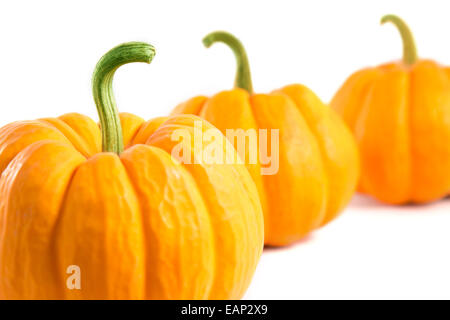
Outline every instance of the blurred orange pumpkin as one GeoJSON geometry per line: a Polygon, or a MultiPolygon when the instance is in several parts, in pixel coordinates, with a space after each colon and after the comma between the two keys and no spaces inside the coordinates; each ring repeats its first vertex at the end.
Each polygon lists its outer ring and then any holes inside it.
{"type": "Polygon", "coordinates": [[[391,22],[399,29],[403,42],[403,60],[361,70],[350,76],[332,99],[331,105],[343,118],[355,134],[361,154],[362,170],[359,188],[363,192],[371,195],[381,201],[393,204],[422,203],[439,199],[449,194],[450,190],[450,68],[442,66],[434,61],[418,59],[413,37],[408,27],[398,16],[387,15],[382,18],[381,23],[391,22]]]}
{"type": "MultiPolygon", "coordinates": [[[[130,114],[118,115],[112,92],[112,81],[115,69],[128,62],[150,62],[154,54],[153,46],[143,43],[126,43],[113,49],[100,60],[94,73],[93,90],[101,121],[101,130],[90,118],[77,114],[68,114],[61,117],[11,123],[0,129],[0,299],[239,299],[247,288],[260,256],[263,244],[263,218],[256,188],[244,165],[182,164],[169,155],[175,142],[170,138],[173,131],[179,128],[195,135],[193,124],[201,119],[193,116],[158,118],[147,122],[130,114]],[[67,285],[71,270],[80,270],[79,286],[74,288],[67,285]]],[[[219,131],[203,120],[203,128],[219,131]]]]}
{"type": "MultiPolygon", "coordinates": [[[[359,161],[356,145],[351,133],[336,113],[322,102],[312,91],[302,85],[290,85],[269,94],[253,94],[248,60],[244,48],[238,39],[226,32],[214,32],[204,37],[204,44],[208,47],[217,42],[223,42],[233,50],[237,60],[236,88],[218,93],[210,98],[203,96],[195,97],[177,106],[172,114],[194,114],[206,119],[218,128],[226,135],[227,130],[233,129],[254,130],[259,133],[259,129],[279,130],[277,150],[279,156],[276,173],[262,174],[262,170],[266,165],[261,158],[262,153],[261,146],[254,148],[248,142],[244,148],[239,148],[238,143],[235,139],[231,139],[242,159],[246,159],[245,163],[258,189],[264,213],[265,244],[278,246],[289,244],[304,237],[313,230],[333,220],[347,204],[354,192],[359,173],[359,161]],[[249,161],[255,152],[259,156],[256,163],[249,161]]],[[[270,139],[265,149],[270,149],[277,142],[270,139]]]]}

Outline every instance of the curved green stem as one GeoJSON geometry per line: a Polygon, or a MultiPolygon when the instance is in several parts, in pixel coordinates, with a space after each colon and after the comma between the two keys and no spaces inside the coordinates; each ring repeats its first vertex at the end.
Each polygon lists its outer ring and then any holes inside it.
{"type": "Polygon", "coordinates": [[[253,90],[251,78],[250,68],[246,52],[241,42],[234,36],[229,33],[222,31],[218,31],[208,34],[203,40],[203,44],[208,48],[216,42],[221,42],[225,44],[232,49],[237,61],[237,71],[235,79],[235,86],[243,89],[249,92],[249,93],[253,93],[253,90]]]}
{"type": "Polygon", "coordinates": [[[386,22],[391,22],[396,26],[399,31],[402,38],[403,44],[403,62],[407,65],[411,65],[415,63],[418,58],[417,51],[415,43],[414,38],[409,28],[405,22],[400,18],[398,16],[389,14],[382,17],[381,24],[383,24],[386,22]]]}
{"type": "Polygon", "coordinates": [[[124,150],[122,129],[120,121],[119,115],[113,93],[112,84],[115,71],[122,65],[133,62],[141,62],[150,63],[155,54],[155,48],[149,44],[141,42],[129,42],[120,45],[112,49],[108,52],[100,59],[95,68],[92,79],[92,86],[93,94],[100,120],[102,136],[102,148],[104,152],[114,152],[119,154],[124,150]]]}

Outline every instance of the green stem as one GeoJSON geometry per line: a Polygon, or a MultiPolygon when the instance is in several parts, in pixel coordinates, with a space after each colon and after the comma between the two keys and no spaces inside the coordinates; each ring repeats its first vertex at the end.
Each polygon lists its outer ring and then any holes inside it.
{"type": "Polygon", "coordinates": [[[102,136],[102,148],[103,152],[113,152],[119,154],[124,150],[122,130],[119,115],[113,93],[112,83],[115,71],[122,65],[133,62],[141,62],[150,63],[155,55],[155,48],[149,44],[141,42],[129,42],[120,45],[112,49],[108,52],[100,59],[95,68],[92,79],[92,86],[93,94],[100,120],[102,136]]]}
{"type": "Polygon", "coordinates": [[[203,39],[203,44],[208,48],[216,42],[221,42],[225,44],[232,49],[237,61],[237,71],[235,79],[235,87],[241,88],[247,91],[251,94],[253,90],[251,78],[250,68],[246,52],[241,42],[234,36],[229,33],[222,31],[217,31],[209,34],[203,39]]]}
{"type": "Polygon", "coordinates": [[[403,44],[403,62],[407,65],[411,65],[415,63],[418,58],[417,51],[415,43],[414,38],[408,26],[402,19],[395,15],[384,15],[381,20],[381,24],[384,24],[386,22],[391,22],[396,26],[399,31],[402,38],[403,44]]]}

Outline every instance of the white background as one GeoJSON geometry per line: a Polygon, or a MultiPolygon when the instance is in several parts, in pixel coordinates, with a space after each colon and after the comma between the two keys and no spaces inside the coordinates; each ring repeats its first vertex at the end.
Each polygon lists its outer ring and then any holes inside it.
{"type": "MultiPolygon", "coordinates": [[[[90,87],[90,77],[97,60],[108,50],[119,43],[133,40],[150,42],[156,47],[157,55],[151,65],[136,64],[123,67],[117,72],[114,87],[119,109],[148,118],[165,115],[178,103],[196,94],[210,94],[232,87],[235,63],[232,53],[221,44],[206,50],[200,41],[205,34],[218,29],[230,31],[242,40],[247,49],[251,65],[255,92],[266,92],[293,82],[305,83],[327,102],[347,76],[362,67],[400,58],[402,51],[399,35],[392,25],[379,26],[379,20],[383,14],[394,13],[404,18],[413,30],[421,57],[430,57],[444,64],[450,64],[450,6],[447,1],[239,1],[41,1],[2,1],[0,5],[0,100],[1,110],[0,125],[16,120],[60,115],[67,112],[79,112],[97,118],[90,87]]],[[[246,296],[250,299],[305,298],[450,298],[450,199],[423,206],[388,207],[363,196],[357,196],[339,219],[301,242],[288,248],[266,250],[246,296]]]]}

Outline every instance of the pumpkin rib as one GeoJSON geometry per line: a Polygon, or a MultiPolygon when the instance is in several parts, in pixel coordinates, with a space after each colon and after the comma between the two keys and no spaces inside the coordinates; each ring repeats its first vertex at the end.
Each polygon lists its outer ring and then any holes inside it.
{"type": "Polygon", "coordinates": [[[365,191],[389,202],[400,203],[406,200],[410,192],[410,180],[411,176],[410,159],[409,126],[407,113],[409,100],[407,96],[409,89],[409,76],[406,69],[397,67],[386,70],[374,81],[362,108],[355,127],[355,133],[361,153],[363,175],[360,181],[362,187],[365,191]],[[391,149],[389,153],[384,152],[385,149],[391,149]]]}
{"type": "Polygon", "coordinates": [[[69,140],[73,147],[87,158],[87,157],[91,156],[89,148],[78,133],[74,130],[65,122],[57,118],[43,118],[38,120],[50,125],[54,127],[69,140]]]}
{"type": "MultiPolygon", "coordinates": [[[[210,215],[215,211],[208,200],[210,198],[206,196],[202,190],[201,186],[197,182],[193,174],[189,169],[184,166],[187,170],[189,174],[192,178],[199,192],[202,199],[205,204],[210,215]]],[[[164,131],[158,128],[149,138],[147,142],[150,146],[154,146],[159,148],[165,151],[169,154],[168,150],[163,148],[157,144],[158,140],[165,137],[164,131]]],[[[215,248],[215,252],[221,252],[221,249],[217,240],[217,235],[218,231],[216,226],[211,222],[211,226],[214,234],[213,241],[213,245],[215,248]]],[[[163,127],[169,129],[172,127],[179,129],[183,129],[191,131],[192,129],[184,125],[182,126],[177,126],[165,123],[163,127]]],[[[220,266],[219,256],[216,253],[214,256],[215,265],[214,263],[215,268],[214,273],[217,273],[218,266],[220,266]]],[[[217,280],[213,280],[213,283],[210,290],[208,297],[210,300],[212,293],[213,289],[216,285],[217,280]]],[[[231,291],[229,296],[233,297],[233,293],[231,291]]],[[[191,133],[191,138],[193,135],[191,133]]],[[[212,220],[212,217],[209,218],[212,220]]]]}
{"type": "Polygon", "coordinates": [[[100,299],[104,297],[111,299],[142,299],[144,295],[144,244],[139,201],[124,166],[117,155],[112,153],[99,153],[90,158],[79,167],[73,178],[61,216],[56,241],[59,266],[77,265],[81,268],[82,276],[82,290],[66,290],[66,299],[100,299]],[[78,214],[84,211],[84,217],[78,214]]]}
{"type": "MultiPolygon", "coordinates": [[[[345,118],[345,109],[352,107],[346,107],[343,111],[336,110],[343,118],[354,135],[356,139],[357,144],[359,144],[359,138],[357,134],[356,135],[357,127],[356,129],[357,124],[365,105],[368,101],[372,91],[375,84],[387,71],[387,67],[381,67],[379,68],[370,68],[361,70],[361,72],[367,71],[367,72],[371,71],[375,72],[372,78],[368,79],[365,79],[366,83],[363,83],[361,91],[356,93],[355,95],[357,98],[352,102],[356,105],[353,111],[353,117],[347,121],[345,118]]],[[[361,176],[357,185],[357,190],[363,193],[367,193],[362,182],[361,176]]],[[[342,87],[342,91],[347,86],[350,90],[354,91],[353,90],[352,86],[346,83],[342,87]]],[[[333,105],[335,102],[334,97],[330,104],[333,105]]],[[[345,103],[346,106],[351,105],[347,100],[345,103]]],[[[354,98],[352,94],[350,94],[350,98],[354,98]]],[[[340,89],[336,95],[338,95],[341,90],[340,89]]]]}
{"type": "Polygon", "coordinates": [[[68,113],[58,117],[62,121],[68,125],[76,132],[89,148],[89,155],[91,156],[102,151],[101,140],[101,134],[100,129],[97,123],[89,117],[78,113],[68,113]]]}
{"type": "MultiPolygon", "coordinates": [[[[253,212],[259,211],[256,217],[261,218],[256,221],[259,225],[256,226],[250,225],[249,216],[246,214],[243,215],[244,219],[244,223],[247,230],[254,230],[258,231],[256,239],[264,239],[263,227],[264,229],[263,217],[259,213],[262,213],[262,208],[256,187],[253,180],[245,166],[229,166],[233,174],[234,172],[235,181],[239,181],[238,186],[242,190],[241,194],[238,189],[236,192],[242,195],[247,195],[250,202],[255,210],[250,211],[253,212]]],[[[259,250],[250,246],[247,247],[246,257],[250,257],[253,261],[247,264],[241,264],[244,270],[237,274],[241,276],[238,282],[242,285],[236,291],[240,293],[236,296],[240,299],[242,297],[249,285],[251,277],[248,276],[249,273],[253,274],[255,270],[263,248],[263,243],[261,243],[259,250]]],[[[230,150],[234,148],[224,136],[224,142],[230,146],[230,150]]],[[[252,237],[248,237],[246,242],[251,242],[252,237]]],[[[250,233],[245,232],[246,236],[250,233]]],[[[240,237],[238,234],[236,238],[240,237]]]]}
{"type": "Polygon", "coordinates": [[[146,121],[142,118],[133,114],[129,113],[121,112],[123,113],[119,113],[119,116],[123,134],[123,139],[125,148],[130,147],[132,144],[134,138],[142,126],[145,122],[146,121]]]}
{"type": "Polygon", "coordinates": [[[205,96],[196,96],[180,104],[174,108],[170,114],[170,115],[191,114],[196,115],[198,116],[209,98],[205,96]]]}
{"type": "Polygon", "coordinates": [[[58,130],[49,124],[35,120],[36,121],[19,121],[11,123],[1,128],[0,129],[0,175],[3,171],[18,153],[28,146],[38,141],[45,140],[60,141],[72,146],[71,142],[58,130]]]}
{"type": "Polygon", "coordinates": [[[136,133],[137,134],[133,137],[131,145],[144,144],[146,144],[146,142],[150,137],[168,118],[169,117],[158,117],[144,122],[136,133]]]}
{"type": "Polygon", "coordinates": [[[17,262],[13,272],[3,269],[2,273],[0,293],[9,292],[8,298],[34,299],[40,297],[50,299],[59,298],[60,287],[56,284],[57,273],[52,258],[52,236],[67,184],[70,179],[71,172],[86,159],[70,145],[61,142],[49,140],[43,140],[34,143],[22,150],[11,162],[0,180],[1,188],[7,200],[2,209],[2,234],[0,254],[0,268],[7,268],[12,260],[17,262]],[[35,170],[37,161],[45,165],[40,166],[40,170],[35,170]],[[45,279],[47,283],[39,285],[39,281],[45,279]],[[22,231],[17,234],[18,227],[22,231]],[[14,214],[18,211],[22,214],[14,214]],[[13,280],[8,278],[12,276],[13,280]]]}
{"type": "MultiPolygon", "coordinates": [[[[144,225],[145,218],[144,217],[144,213],[145,211],[138,191],[137,186],[134,180],[131,175],[129,167],[126,165],[126,161],[124,161],[124,157],[126,156],[125,152],[132,152],[131,148],[133,148],[134,146],[129,149],[125,149],[119,156],[122,164],[125,170],[125,172],[132,186],[134,192],[138,201],[139,206],[140,210],[140,220],[141,220],[143,244],[148,243],[149,233],[147,229],[144,225]]],[[[143,250],[144,272],[144,277],[145,277],[144,281],[145,285],[144,290],[144,300],[148,295],[148,283],[147,272],[146,272],[150,265],[147,250],[143,250]]],[[[122,124],[122,118],[120,113],[119,116],[122,124]]],[[[124,143],[125,147],[127,145],[124,143]]]]}
{"type": "MultiPolygon", "coordinates": [[[[221,252],[221,255],[217,255],[216,274],[209,299],[236,299],[243,296],[243,288],[247,287],[251,276],[256,268],[256,263],[262,251],[262,229],[262,213],[256,189],[247,170],[244,165],[187,165],[183,163],[184,167],[192,174],[200,192],[210,213],[217,248],[215,252],[221,252]],[[245,237],[246,241],[240,240],[248,245],[242,248],[233,240],[240,237],[245,237]],[[248,188],[253,188],[252,192],[246,193],[235,190],[248,184],[248,188]],[[257,226],[249,226],[250,213],[255,215],[257,226]],[[227,181],[231,182],[230,190],[226,189],[227,181]],[[221,236],[225,231],[227,237],[221,236]],[[230,173],[235,177],[229,178],[230,173]],[[244,258],[248,261],[240,261],[244,258]]],[[[193,122],[201,119],[195,116],[185,116],[172,117],[151,136],[147,144],[161,148],[169,152],[176,143],[170,139],[170,133],[179,128],[186,130],[193,136],[194,132],[193,122]]],[[[203,121],[203,130],[213,129],[219,131],[207,122],[203,121]]],[[[234,149],[230,146],[229,150],[234,153],[234,149]]],[[[189,151],[194,152],[192,146],[189,151]]],[[[224,136],[222,141],[227,142],[224,136]]]]}
{"type": "MultiPolygon", "coordinates": [[[[144,226],[144,213],[142,204],[141,199],[138,194],[138,191],[130,173],[123,160],[122,154],[127,150],[125,149],[121,154],[117,155],[121,164],[124,173],[129,183],[131,192],[137,200],[138,209],[138,213],[140,229],[141,237],[140,235],[143,250],[141,251],[143,263],[142,274],[144,279],[140,280],[145,283],[143,290],[141,300],[145,299],[147,295],[147,273],[146,271],[148,267],[148,256],[146,251],[147,237],[147,233],[144,226]]],[[[144,123],[144,119],[134,115],[130,114],[125,114],[131,116],[138,121],[142,120],[144,123]]],[[[127,135],[126,131],[122,126],[124,142],[127,135]]],[[[122,118],[120,114],[119,115],[122,124],[122,118]]],[[[124,144],[126,148],[126,144],[124,143],[124,144]]],[[[135,129],[138,130],[139,128],[135,129]]]]}
{"type": "Polygon", "coordinates": [[[335,94],[330,104],[336,105],[335,110],[341,115],[343,119],[351,129],[353,131],[355,128],[356,121],[359,117],[362,108],[361,105],[361,101],[364,102],[374,83],[383,71],[375,68],[366,68],[352,74],[335,94]],[[340,102],[345,100],[345,103],[340,102]],[[343,108],[344,104],[346,108],[343,108]]]}
{"type": "MultiPolygon", "coordinates": [[[[182,272],[177,282],[184,286],[173,292],[165,292],[165,296],[150,296],[147,291],[147,298],[167,298],[186,299],[187,297],[204,299],[208,296],[213,280],[213,273],[207,270],[215,260],[215,251],[211,249],[212,245],[212,228],[202,195],[190,173],[186,170],[164,150],[156,147],[141,144],[132,147],[124,152],[121,156],[122,161],[131,178],[136,190],[141,190],[137,182],[146,179],[150,181],[165,181],[165,188],[169,187],[169,181],[184,181],[191,185],[182,188],[192,197],[192,207],[199,211],[191,216],[197,220],[194,224],[190,219],[190,225],[195,225],[194,231],[201,233],[209,239],[202,239],[198,242],[203,246],[203,251],[191,247],[192,251],[182,243],[173,244],[173,248],[179,250],[180,255],[186,250],[190,251],[185,254],[187,260],[184,266],[179,265],[180,260],[175,260],[177,272],[169,272],[176,274],[182,272]],[[148,170],[156,166],[164,168],[165,179],[156,179],[148,176],[148,170]],[[143,170],[138,170],[136,161],[145,161],[148,168],[143,170]],[[190,271],[195,271],[194,280],[189,277],[190,271]],[[189,294],[185,291],[198,287],[196,291],[189,294]],[[198,263],[201,267],[201,272],[193,267],[198,263]],[[196,286],[186,286],[188,282],[196,284],[196,286]],[[176,171],[173,175],[169,172],[176,171]],[[204,252],[205,248],[209,252],[204,252]],[[185,292],[180,292],[181,288],[185,292]]],[[[148,211],[143,203],[148,201],[148,197],[145,193],[141,195],[142,191],[137,191],[142,208],[142,213],[147,212],[149,218],[153,215],[162,215],[157,211],[148,211]]],[[[195,239],[192,235],[185,235],[183,231],[186,226],[187,221],[180,225],[182,218],[175,219],[180,227],[168,229],[179,230],[184,234],[177,237],[179,241],[186,236],[190,238],[189,245],[193,245],[195,239]]],[[[151,232],[145,228],[147,224],[143,223],[148,244],[162,241],[158,236],[150,237],[151,232]]],[[[172,201],[185,201],[182,193],[175,192],[172,201]]],[[[181,217],[186,220],[189,212],[185,202],[181,217]]],[[[165,241],[159,245],[165,251],[171,241],[165,241]]],[[[147,268],[153,268],[154,262],[148,259],[147,268]]],[[[147,290],[156,284],[155,282],[149,283],[147,280],[147,290]]],[[[175,205],[177,202],[170,202],[170,206],[175,205]]],[[[164,195],[164,203],[169,203],[164,195]]],[[[151,182],[151,186],[159,183],[151,182]]],[[[148,185],[142,181],[141,185],[148,185]]],[[[160,202],[158,208],[162,207],[160,202]]],[[[141,218],[145,221],[145,217],[141,218]]]]}
{"type": "Polygon", "coordinates": [[[308,127],[305,120],[293,101],[285,94],[274,93],[270,94],[255,94],[251,96],[251,105],[256,122],[259,128],[272,129],[279,129],[279,171],[274,175],[262,175],[265,191],[269,199],[269,211],[271,215],[271,234],[266,235],[265,244],[279,246],[286,245],[300,239],[319,225],[324,217],[327,197],[324,182],[327,178],[324,171],[318,144],[308,127]]]}
{"type": "MultiPolygon", "coordinates": [[[[139,278],[138,282],[146,283],[146,266],[147,257],[145,249],[146,242],[145,233],[143,225],[143,214],[139,197],[130,176],[119,155],[113,155],[120,161],[120,166],[123,170],[124,178],[129,186],[129,190],[133,195],[132,197],[136,199],[136,203],[137,205],[136,210],[137,210],[136,214],[138,223],[137,230],[139,234],[140,241],[141,243],[137,253],[135,249],[130,255],[137,256],[141,255],[142,265],[141,272],[138,273],[142,276],[137,278],[139,278]]],[[[146,289],[144,285],[141,293],[138,297],[138,299],[144,299],[146,294],[146,289]]],[[[133,291],[131,294],[133,297],[136,293],[133,291]]],[[[124,270],[124,274],[128,272],[128,270],[124,270]]],[[[129,232],[126,233],[129,234],[129,232]]]]}
{"type": "MultiPolygon", "coordinates": [[[[57,249],[57,239],[58,231],[63,210],[66,204],[68,195],[68,190],[69,190],[76,172],[81,164],[74,168],[71,174],[68,182],[65,189],[58,212],[52,232],[50,238],[52,239],[51,244],[51,254],[53,258],[56,263],[53,263],[54,271],[55,275],[61,274],[58,272],[58,265],[59,259],[57,249]]],[[[60,277],[56,276],[56,283],[64,286],[64,280],[60,277]]],[[[66,295],[64,290],[60,290],[59,293],[61,295],[61,299],[66,299],[66,295]]]]}
{"type": "Polygon", "coordinates": [[[321,160],[327,176],[327,189],[328,187],[327,199],[326,214],[321,224],[322,227],[336,217],[348,203],[353,195],[355,186],[359,175],[359,157],[356,144],[352,138],[352,134],[345,124],[338,119],[338,115],[321,101],[319,97],[312,91],[304,85],[294,84],[275,91],[287,95],[295,104],[305,120],[306,124],[318,143],[319,148],[321,155],[321,160]]]}
{"type": "MultiPolygon", "coordinates": [[[[320,158],[321,165],[324,169],[326,174],[325,184],[328,191],[329,189],[329,178],[330,174],[329,174],[327,166],[324,164],[326,163],[325,158],[326,160],[325,154],[324,147],[321,142],[322,142],[318,135],[316,131],[310,123],[311,119],[305,116],[304,110],[302,110],[296,100],[290,95],[285,91],[290,87],[295,85],[290,85],[290,86],[280,89],[274,91],[274,93],[283,95],[287,98],[293,101],[297,108],[300,114],[303,119],[308,131],[314,138],[317,143],[318,148],[320,152],[320,158]]],[[[326,213],[328,209],[329,195],[327,191],[325,202],[326,203],[325,208],[326,213]]],[[[319,224],[321,226],[326,217],[324,214],[319,224]]],[[[302,85],[297,85],[300,86],[302,85]]]]}

